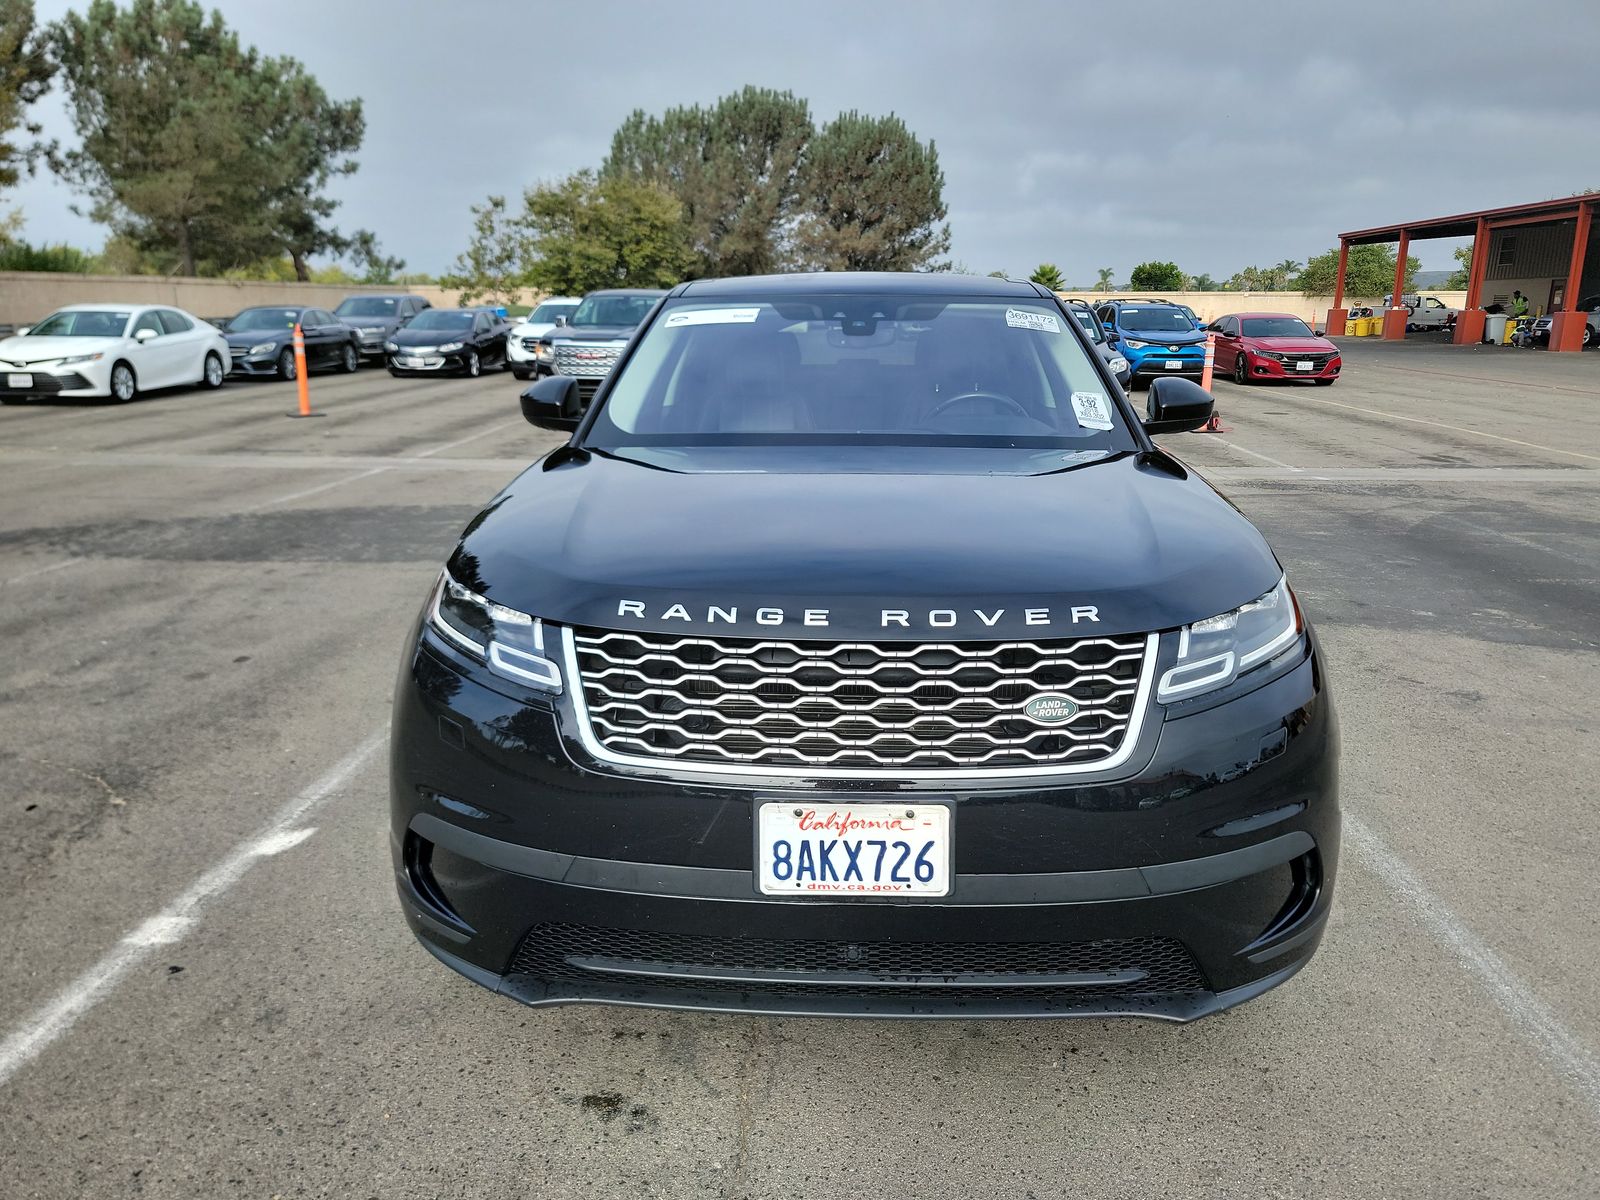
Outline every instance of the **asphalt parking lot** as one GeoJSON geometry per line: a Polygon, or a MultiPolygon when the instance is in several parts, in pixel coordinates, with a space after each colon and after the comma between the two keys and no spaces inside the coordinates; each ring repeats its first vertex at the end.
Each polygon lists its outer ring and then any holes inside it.
{"type": "Polygon", "coordinates": [[[449,974],[411,941],[393,895],[387,846],[384,730],[404,633],[457,532],[483,501],[553,439],[521,422],[512,378],[395,381],[379,371],[311,381],[320,420],[289,420],[294,388],[265,383],[154,396],[124,407],[38,405],[0,409],[0,963],[0,1191],[7,1196],[1203,1196],[1591,1197],[1600,1192],[1600,990],[1594,986],[1600,704],[1600,355],[1349,342],[1338,387],[1215,387],[1226,432],[1167,438],[1267,532],[1322,633],[1344,729],[1345,848],[1332,924],[1318,958],[1290,984],[1245,1007],[1186,1027],[1142,1022],[818,1022],[584,1008],[527,1011],[449,974]]]}

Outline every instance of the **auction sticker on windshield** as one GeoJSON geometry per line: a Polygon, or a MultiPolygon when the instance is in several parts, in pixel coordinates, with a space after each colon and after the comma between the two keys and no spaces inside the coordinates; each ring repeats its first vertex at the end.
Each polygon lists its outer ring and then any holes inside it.
{"type": "Polygon", "coordinates": [[[757,874],[760,892],[769,895],[848,897],[869,896],[946,896],[950,891],[951,809],[943,804],[823,804],[803,801],[763,803],[758,809],[757,874]]]}
{"type": "Polygon", "coordinates": [[[1005,313],[1005,319],[1008,326],[1054,333],[1060,333],[1060,326],[1055,316],[1051,314],[1008,308],[1005,313]]]}
{"type": "Polygon", "coordinates": [[[1072,405],[1079,424],[1086,428],[1102,430],[1112,430],[1113,424],[1106,397],[1099,393],[1075,391],[1071,397],[1072,405]]]}
{"type": "Polygon", "coordinates": [[[760,312],[760,307],[741,307],[688,310],[679,310],[669,313],[664,320],[664,327],[669,328],[700,325],[753,323],[757,320],[760,312]]]}

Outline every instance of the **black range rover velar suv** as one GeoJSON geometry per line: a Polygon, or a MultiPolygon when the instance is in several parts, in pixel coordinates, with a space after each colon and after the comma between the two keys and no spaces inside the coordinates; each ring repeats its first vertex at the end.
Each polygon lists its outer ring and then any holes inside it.
{"type": "Polygon", "coordinates": [[[1253,525],[1150,435],[1196,428],[1210,416],[1211,397],[1187,379],[1156,379],[1140,418],[1074,319],[1049,292],[1030,284],[946,275],[808,275],[690,282],[659,300],[587,407],[572,377],[542,379],[521,400],[533,424],[571,434],[475,516],[427,599],[403,659],[392,725],[392,837],[402,907],[417,937],[444,964],[529,1005],[581,1001],[792,1014],[899,1016],[1139,1016],[1188,1020],[1252,998],[1295,974],[1317,948],[1329,909],[1339,841],[1336,720],[1316,640],[1277,559],[1253,525]]]}

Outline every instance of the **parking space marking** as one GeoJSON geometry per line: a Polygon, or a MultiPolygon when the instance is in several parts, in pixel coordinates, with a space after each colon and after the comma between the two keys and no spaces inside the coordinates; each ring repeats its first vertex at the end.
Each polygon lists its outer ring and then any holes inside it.
{"type": "Polygon", "coordinates": [[[1217,438],[1216,442],[1230,449],[1235,450],[1288,471],[1297,473],[1303,470],[1237,443],[1224,438],[1217,438]]]}
{"type": "Polygon", "coordinates": [[[386,728],[369,735],[353,752],[288,803],[264,829],[240,844],[163,909],[135,926],[115,947],[24,1020],[0,1042],[0,1087],[4,1085],[21,1069],[72,1028],[76,1021],[103,999],[158,948],[178,941],[195,925],[207,903],[231,888],[262,858],[282,853],[310,837],[315,830],[301,826],[302,820],[346,785],[388,740],[386,728]]]}
{"type": "MultiPolygon", "coordinates": [[[[1393,371],[1428,376],[1460,379],[1478,383],[1491,383],[1520,388],[1529,386],[1529,380],[1510,380],[1478,375],[1419,368],[1397,366],[1390,364],[1362,362],[1362,370],[1372,369],[1393,371]]],[[[1556,391],[1585,396],[1594,396],[1598,393],[1593,389],[1571,387],[1540,381],[1537,386],[1544,391],[1556,391]]]]}
{"type": "Polygon", "coordinates": [[[450,449],[476,441],[521,423],[515,419],[498,424],[482,431],[424,451],[418,452],[415,457],[421,459],[429,458],[450,449]]]}
{"type": "Polygon", "coordinates": [[[1346,814],[1343,819],[1344,840],[1365,865],[1408,904],[1426,930],[1447,948],[1478,981],[1516,1027],[1584,1097],[1600,1119],[1600,1057],[1561,1021],[1551,1008],[1477,935],[1363,822],[1346,814]]]}
{"type": "Polygon", "coordinates": [[[0,582],[0,586],[6,586],[79,564],[85,560],[79,558],[72,558],[23,572],[0,582]]]}
{"type": "Polygon", "coordinates": [[[1437,421],[1387,412],[1310,396],[1302,396],[1295,399],[1323,404],[1393,420],[1423,424],[1551,453],[1561,454],[1600,463],[1600,456],[1551,447],[1437,421]]]}

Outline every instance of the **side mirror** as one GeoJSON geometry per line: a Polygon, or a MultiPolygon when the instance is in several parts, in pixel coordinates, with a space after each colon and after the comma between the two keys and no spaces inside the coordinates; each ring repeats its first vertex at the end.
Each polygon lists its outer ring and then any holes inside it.
{"type": "Polygon", "coordinates": [[[19,337],[26,336],[30,333],[32,326],[25,325],[17,327],[14,335],[19,337]]]}
{"type": "Polygon", "coordinates": [[[1210,393],[1191,380],[1175,377],[1157,377],[1149,384],[1146,416],[1141,420],[1145,431],[1150,434],[1193,431],[1206,424],[1213,414],[1213,399],[1210,393]]]}
{"type": "Polygon", "coordinates": [[[141,343],[147,342],[158,336],[157,332],[153,329],[147,328],[140,328],[134,335],[135,340],[141,343]]]}
{"type": "Polygon", "coordinates": [[[551,376],[538,381],[521,394],[520,401],[524,418],[536,427],[556,431],[574,431],[583,412],[576,379],[570,376],[551,376]]]}

